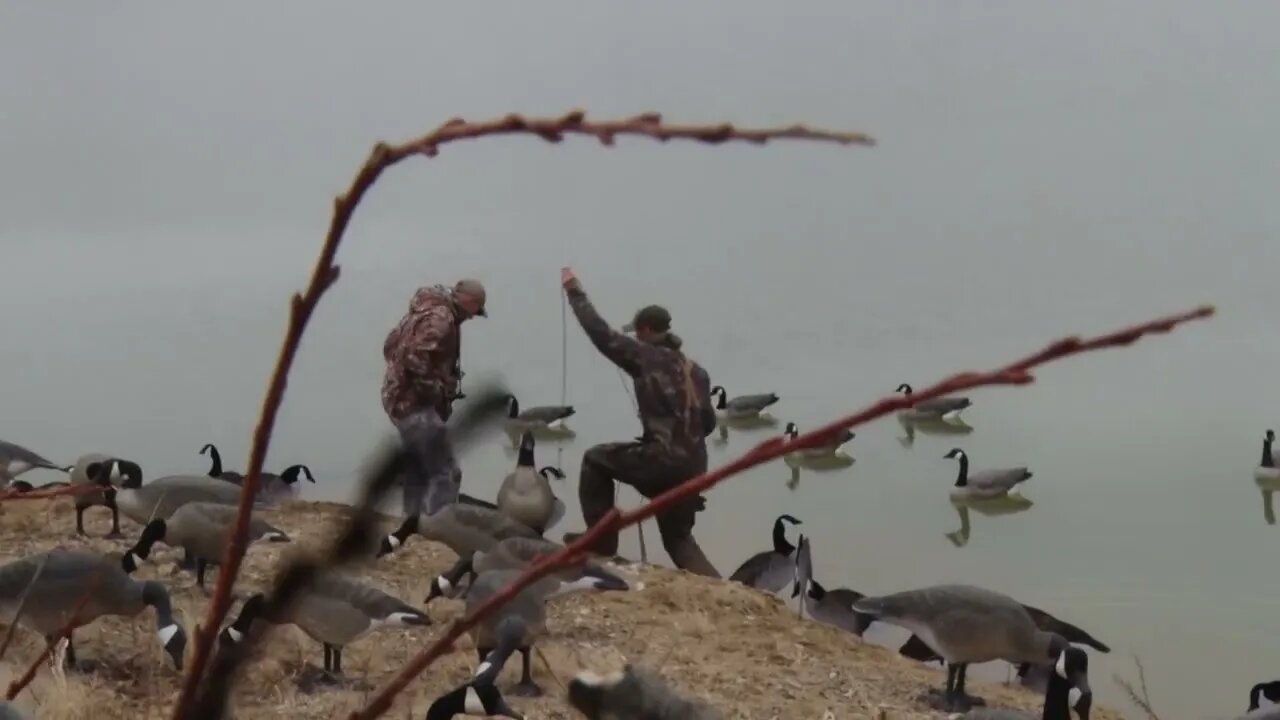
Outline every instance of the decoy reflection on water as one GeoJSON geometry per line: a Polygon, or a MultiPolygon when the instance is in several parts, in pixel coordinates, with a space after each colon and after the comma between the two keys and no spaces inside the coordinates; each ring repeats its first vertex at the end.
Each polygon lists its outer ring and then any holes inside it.
{"type": "Polygon", "coordinates": [[[1008,468],[988,469],[975,472],[969,472],[969,460],[967,455],[961,448],[954,448],[944,457],[957,459],[959,463],[957,478],[949,496],[954,500],[992,499],[1004,496],[1020,484],[1031,478],[1033,474],[1026,466],[1008,468]]]}
{"type": "Polygon", "coordinates": [[[952,499],[950,503],[960,517],[961,527],[957,530],[946,533],[946,537],[957,547],[964,547],[969,540],[971,528],[970,519],[970,510],[975,511],[982,515],[992,517],[1023,512],[1031,508],[1034,504],[1029,498],[1016,494],[1008,494],[991,498],[963,499],[952,499]]]}

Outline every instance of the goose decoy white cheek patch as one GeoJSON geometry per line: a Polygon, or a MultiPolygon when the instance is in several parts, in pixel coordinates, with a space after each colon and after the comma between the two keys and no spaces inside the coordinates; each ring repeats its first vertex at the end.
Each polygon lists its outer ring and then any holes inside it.
{"type": "Polygon", "coordinates": [[[483,702],[476,691],[473,687],[468,686],[465,696],[464,707],[464,712],[471,715],[483,716],[487,716],[488,712],[484,706],[483,702]]]}
{"type": "Polygon", "coordinates": [[[170,640],[180,631],[180,627],[176,624],[172,624],[161,628],[157,633],[159,639],[162,646],[167,646],[170,640]]]}
{"type": "Polygon", "coordinates": [[[1058,675],[1064,679],[1070,679],[1067,672],[1066,661],[1067,653],[1065,651],[1059,655],[1055,668],[1058,675]]]}

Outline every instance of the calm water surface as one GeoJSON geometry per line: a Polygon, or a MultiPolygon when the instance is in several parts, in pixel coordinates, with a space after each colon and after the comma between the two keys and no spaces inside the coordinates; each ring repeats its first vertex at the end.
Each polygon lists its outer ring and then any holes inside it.
{"type": "MultiPolygon", "coordinates": [[[[729,32],[717,10],[693,8],[683,24],[641,8],[582,17],[569,28],[534,12],[467,44],[428,21],[385,24],[334,6],[317,15],[316,32],[285,54],[278,43],[292,21],[281,12],[250,28],[219,14],[160,33],[146,13],[104,14],[93,28],[34,12],[1,25],[0,59],[43,63],[63,83],[0,79],[10,112],[0,119],[0,247],[3,251],[0,436],[65,462],[100,449],[139,459],[150,477],[206,469],[199,447],[214,441],[230,467],[241,469],[293,290],[303,287],[331,206],[374,139],[407,137],[458,112],[481,117],[520,108],[553,112],[585,103],[604,115],[658,108],[679,119],[815,123],[869,130],[878,148],[743,147],[543,145],[524,139],[451,147],[433,164],[409,163],[386,174],[353,223],[340,257],[344,273],[312,321],[280,414],[268,466],[307,462],[318,477],[309,498],[347,500],[370,445],[390,430],[378,401],[382,341],[418,285],[477,274],[489,285],[491,318],[466,324],[463,364],[472,379],[501,375],[527,405],[559,402],[562,334],[558,268],[572,263],[601,312],[617,325],[650,301],[668,305],[689,350],[731,394],[777,391],[779,427],[735,434],[711,448],[713,465],[725,462],[793,420],[806,429],[890,393],[901,381],[923,386],[956,370],[996,366],[1066,333],[1094,333],[1212,301],[1221,315],[1159,338],[1045,367],[1032,387],[975,390],[970,436],[920,436],[907,448],[893,418],[858,428],[849,470],[803,474],[794,490],[780,460],[733,479],[712,492],[696,533],[724,575],[769,542],[769,523],[783,511],[802,518],[820,580],[874,594],[949,580],[989,585],[1082,626],[1114,648],[1090,661],[1100,701],[1129,710],[1110,675],[1134,675],[1130,655],[1142,656],[1156,707],[1167,719],[1229,716],[1244,709],[1249,686],[1280,673],[1275,614],[1280,526],[1269,524],[1252,475],[1264,429],[1280,425],[1272,387],[1280,345],[1275,329],[1279,167],[1272,134],[1280,113],[1257,8],[1160,5],[1101,15],[1049,6],[1008,18],[935,7],[927,17],[879,6],[856,21],[844,6],[808,2],[805,14],[758,7],[729,32]],[[959,445],[977,468],[1028,465],[1027,512],[971,517],[967,544],[948,539],[962,524],[946,497],[957,468],[942,455],[959,445]],[[440,69],[461,54],[531,58],[527,67],[479,61],[467,83],[440,69]],[[243,48],[228,55],[214,30],[235,28],[243,48]],[[361,51],[333,53],[333,42],[350,31],[361,51]],[[97,48],[72,58],[54,47],[97,48]],[[30,40],[56,30],[66,43],[30,40]]],[[[562,449],[540,445],[540,461],[562,459],[569,513],[557,532],[582,525],[574,491],[581,453],[594,442],[634,437],[638,425],[615,372],[572,323],[568,335],[568,395],[578,436],[562,449]]],[[[497,437],[463,457],[466,490],[490,498],[514,460],[497,437]]],[[[651,524],[650,554],[666,563],[651,524]]]]}

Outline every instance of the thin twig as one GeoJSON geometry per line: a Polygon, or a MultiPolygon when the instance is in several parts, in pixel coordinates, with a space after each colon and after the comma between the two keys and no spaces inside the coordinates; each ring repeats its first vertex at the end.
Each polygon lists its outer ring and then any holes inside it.
{"type": "Polygon", "coordinates": [[[231,603],[231,590],[236,580],[247,544],[248,522],[275,421],[286,387],[287,379],[307,324],[323,295],[338,280],[340,269],[334,262],[341,239],[361,199],[385,169],[409,157],[420,154],[430,158],[438,154],[441,145],[454,141],[493,135],[533,134],[549,142],[559,142],[567,134],[594,136],[605,146],[612,146],[617,135],[641,136],[661,140],[684,139],[716,144],[738,140],[761,145],[775,139],[796,139],[847,144],[874,145],[874,141],[864,133],[815,130],[801,125],[768,129],[738,129],[731,125],[664,125],[658,113],[647,113],[619,121],[587,121],[583,111],[575,110],[557,118],[526,118],[516,114],[473,124],[456,117],[422,138],[399,145],[377,144],[345,194],[336,198],[329,228],[306,290],[292,298],[288,323],[278,358],[264,398],[239,499],[237,521],[229,538],[211,602],[184,678],[181,694],[174,707],[173,720],[184,720],[192,704],[217,634],[231,603]]]}
{"type": "Polygon", "coordinates": [[[791,451],[825,445],[845,430],[865,423],[924,400],[963,390],[992,385],[1025,385],[1034,381],[1031,369],[1061,358],[1107,348],[1126,346],[1146,335],[1167,333],[1180,324],[1213,315],[1214,307],[1204,306],[1188,312],[1166,317],[1086,340],[1075,337],[1061,339],[1022,359],[992,371],[960,373],[906,397],[902,395],[889,396],[864,409],[788,440],[783,436],[764,441],[739,458],[717,469],[686,481],[633,511],[621,514],[615,507],[578,539],[556,553],[544,556],[521,575],[460,620],[454,622],[440,638],[413,658],[366,707],[350,716],[350,720],[369,720],[380,715],[390,707],[393,698],[438,657],[446,653],[460,636],[498,608],[510,601],[523,589],[554,571],[579,561],[601,537],[653,516],[710,488],[730,476],[779,457],[791,451]]]}
{"type": "Polygon", "coordinates": [[[1115,673],[1112,678],[1119,684],[1136,706],[1144,712],[1149,720],[1159,720],[1159,716],[1155,712],[1152,706],[1145,678],[1145,669],[1139,657],[1135,654],[1133,658],[1138,671],[1140,694],[1129,681],[1115,673]]]}

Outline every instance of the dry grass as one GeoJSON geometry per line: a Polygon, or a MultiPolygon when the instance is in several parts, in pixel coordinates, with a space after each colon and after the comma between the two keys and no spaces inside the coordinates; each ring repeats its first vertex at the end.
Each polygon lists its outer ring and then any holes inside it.
{"type": "MultiPolygon", "coordinates": [[[[552,672],[535,655],[535,678],[547,695],[536,700],[508,697],[514,707],[539,720],[579,718],[564,702],[561,686],[583,667],[605,672],[633,660],[656,666],[678,690],[708,699],[732,718],[759,720],[941,717],[917,701],[922,690],[942,684],[942,671],[911,662],[884,648],[797,617],[779,597],[658,567],[637,565],[620,570],[634,584],[633,592],[571,596],[554,602],[549,624],[552,634],[540,646],[552,672]]],[[[246,663],[231,702],[236,719],[281,717],[340,718],[364,705],[372,692],[463,612],[461,600],[439,600],[429,610],[438,625],[424,629],[384,631],[358,641],[344,650],[343,664],[350,688],[307,691],[298,681],[315,673],[322,659],[321,646],[290,625],[275,628],[246,663]]],[[[134,618],[105,618],[75,632],[77,654],[100,665],[93,674],[68,672],[62,680],[46,667],[17,701],[42,719],[101,720],[168,717],[180,691],[181,677],[155,641],[153,613],[146,611],[134,618]]],[[[107,512],[95,509],[85,516],[90,540],[76,539],[70,500],[10,503],[0,524],[7,559],[61,545],[88,547],[119,555],[127,542],[100,539],[109,526],[107,512]]],[[[297,539],[290,545],[253,545],[248,553],[231,614],[238,613],[239,599],[268,586],[279,554],[311,551],[338,531],[348,509],[339,504],[297,502],[264,514],[297,539]]],[[[406,547],[363,570],[373,583],[411,603],[421,604],[432,577],[455,559],[446,547],[414,537],[406,547]]],[[[433,698],[468,678],[475,664],[474,648],[464,639],[397,699],[388,716],[421,718],[433,698]]],[[[163,580],[172,590],[176,615],[191,634],[204,615],[210,598],[195,587],[193,575],[176,568],[182,552],[160,544],[138,576],[163,580]]],[[[43,647],[43,640],[20,627],[0,669],[0,683],[18,675],[43,647]]],[[[1039,710],[1040,697],[1020,688],[971,682],[972,690],[994,705],[1039,710]]],[[[520,670],[518,654],[504,673],[501,686],[513,684],[520,670]]],[[[1093,717],[1110,720],[1120,715],[1097,707],[1093,717]]],[[[125,533],[135,538],[140,529],[122,518],[125,533]]],[[[396,519],[387,517],[381,530],[392,530],[396,519]]]]}

